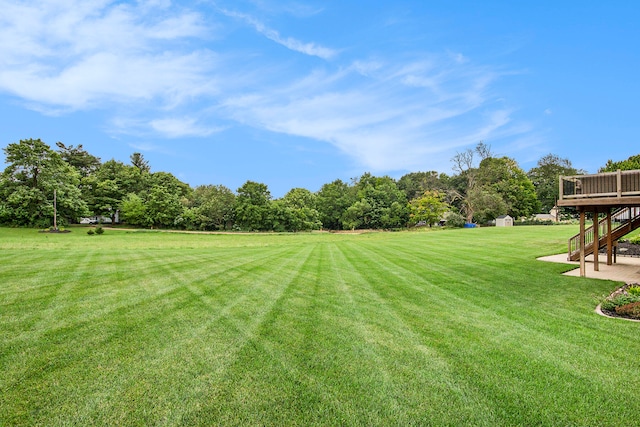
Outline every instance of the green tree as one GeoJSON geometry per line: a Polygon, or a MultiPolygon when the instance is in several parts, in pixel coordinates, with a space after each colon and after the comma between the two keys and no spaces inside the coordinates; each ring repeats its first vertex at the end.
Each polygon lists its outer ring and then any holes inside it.
{"type": "Polygon", "coordinates": [[[414,225],[423,222],[429,225],[430,227],[441,220],[446,212],[450,210],[450,206],[445,201],[445,195],[437,191],[425,191],[422,196],[414,199],[409,203],[410,215],[409,214],[410,219],[409,224],[414,225]]]}
{"type": "Polygon", "coordinates": [[[404,191],[408,200],[412,200],[421,196],[426,191],[436,191],[443,193],[450,189],[450,179],[448,175],[443,173],[439,173],[435,171],[431,171],[427,172],[414,172],[406,174],[399,179],[397,185],[400,190],[404,191]]]}
{"type": "Polygon", "coordinates": [[[149,163],[140,152],[134,152],[130,157],[131,165],[143,173],[149,173],[150,171],[150,167],[149,163]]]}
{"type": "Polygon", "coordinates": [[[449,194],[449,203],[457,207],[465,215],[467,223],[473,222],[476,209],[476,204],[477,198],[471,198],[470,195],[476,190],[478,169],[476,165],[476,161],[479,157],[480,162],[493,156],[490,146],[481,141],[474,148],[459,152],[452,158],[453,168],[458,174],[451,178],[449,194]]]}
{"type": "Polygon", "coordinates": [[[54,190],[57,194],[57,215],[61,223],[68,222],[75,222],[83,215],[87,214],[87,206],[82,197],[79,189],[80,177],[78,172],[64,161],[60,155],[39,139],[27,139],[16,143],[12,143],[2,150],[5,152],[7,166],[0,178],[0,221],[4,223],[29,226],[48,226],[52,224],[54,210],[53,206],[54,190]]]}
{"type": "Polygon", "coordinates": [[[498,215],[506,213],[515,218],[526,217],[531,216],[539,211],[539,204],[533,183],[519,166],[515,160],[507,157],[497,158],[490,157],[485,159],[481,162],[477,172],[477,185],[492,194],[494,192],[501,196],[507,207],[507,211],[498,215]]]}
{"type": "Polygon", "coordinates": [[[316,206],[323,229],[324,228],[332,230],[339,230],[343,228],[343,217],[346,211],[356,200],[355,188],[351,187],[346,183],[339,179],[330,183],[324,184],[318,192],[316,196],[316,206]]]}
{"type": "Polygon", "coordinates": [[[132,166],[128,166],[121,162],[113,159],[103,163],[93,174],[91,174],[84,181],[85,193],[90,210],[96,215],[100,215],[109,217],[114,221],[116,213],[119,210],[121,203],[126,195],[130,193],[137,193],[140,185],[140,177],[138,173],[132,166]]]}
{"type": "Polygon", "coordinates": [[[582,173],[572,167],[571,161],[553,154],[548,154],[539,159],[537,166],[533,168],[528,172],[528,176],[534,186],[539,201],[541,206],[541,211],[548,212],[554,207],[559,196],[559,176],[567,176],[576,175],[582,173]]]}
{"type": "Polygon", "coordinates": [[[640,154],[634,155],[625,160],[615,162],[611,160],[608,160],[604,167],[600,168],[599,172],[614,172],[618,170],[640,170],[640,154]]]}
{"type": "Polygon", "coordinates": [[[342,225],[344,229],[358,229],[367,228],[367,224],[371,225],[372,207],[367,200],[358,200],[351,205],[344,213],[342,216],[342,225]]]}
{"type": "Polygon", "coordinates": [[[123,221],[130,225],[146,227],[152,225],[152,222],[148,216],[145,202],[143,201],[141,197],[134,193],[130,193],[125,196],[121,203],[121,216],[123,221]]]}
{"type": "Polygon", "coordinates": [[[167,172],[156,172],[147,175],[146,183],[149,187],[145,191],[149,191],[154,187],[164,187],[169,193],[177,195],[180,198],[190,198],[193,190],[189,185],[181,181],[172,174],[167,172]]]}
{"type": "Polygon", "coordinates": [[[146,211],[148,219],[152,226],[168,228],[178,224],[184,209],[180,194],[167,187],[160,185],[154,185],[150,191],[146,203],[146,211]]]}
{"type": "Polygon", "coordinates": [[[100,158],[92,155],[83,149],[83,145],[81,144],[76,147],[72,145],[67,146],[61,142],[57,142],[58,151],[65,162],[77,170],[82,179],[95,172],[100,167],[101,163],[100,158]]]}
{"type": "Polygon", "coordinates": [[[343,228],[360,228],[383,229],[397,228],[406,226],[408,219],[407,199],[404,191],[398,189],[396,182],[389,176],[377,177],[365,172],[355,184],[357,200],[345,212],[343,220],[343,228]]]}
{"type": "Polygon", "coordinates": [[[293,188],[281,199],[276,201],[276,213],[275,217],[278,218],[278,224],[286,231],[301,231],[316,230],[321,228],[322,224],[319,218],[319,213],[316,207],[316,202],[317,196],[308,190],[303,188],[293,188]]]}
{"type": "Polygon", "coordinates": [[[501,195],[496,192],[491,186],[476,186],[470,190],[467,196],[468,203],[473,206],[474,212],[474,216],[473,217],[476,222],[483,224],[488,222],[507,212],[509,207],[501,195]]]}
{"type": "Polygon", "coordinates": [[[192,195],[189,205],[193,211],[187,222],[197,229],[208,230],[223,230],[231,227],[234,221],[236,196],[230,189],[224,186],[204,185],[195,188],[192,195]]]}
{"type": "Polygon", "coordinates": [[[272,225],[270,215],[271,195],[266,184],[250,181],[246,181],[241,187],[237,189],[236,206],[236,224],[244,230],[257,231],[264,231],[272,229],[272,225]]]}

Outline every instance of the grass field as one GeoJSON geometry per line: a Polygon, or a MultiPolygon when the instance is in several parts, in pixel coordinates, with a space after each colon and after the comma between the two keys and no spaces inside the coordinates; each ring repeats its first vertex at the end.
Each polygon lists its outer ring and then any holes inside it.
{"type": "Polygon", "coordinates": [[[556,226],[451,230],[409,233],[258,235],[202,235],[109,231],[101,236],[88,236],[83,229],[56,235],[21,229],[0,229],[0,425],[453,425],[538,425],[633,426],[640,420],[640,324],[595,315],[596,299],[616,288],[613,282],[561,276],[568,266],[535,261],[535,257],[562,252],[576,227],[556,226]]]}

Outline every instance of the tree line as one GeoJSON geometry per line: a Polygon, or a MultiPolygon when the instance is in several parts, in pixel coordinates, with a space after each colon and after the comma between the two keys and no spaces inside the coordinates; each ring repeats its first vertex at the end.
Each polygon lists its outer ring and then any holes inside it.
{"type": "MultiPolygon", "coordinates": [[[[79,145],[75,147],[58,142],[55,150],[40,139],[26,139],[3,147],[6,167],[0,176],[0,225],[48,228],[53,222],[54,207],[53,194],[57,194],[57,216],[60,223],[77,223],[82,217],[99,216],[122,220],[131,226],[203,230],[288,231],[363,229],[395,229],[418,225],[433,225],[444,219],[450,226],[461,226],[466,222],[485,223],[505,213],[515,218],[525,218],[551,209],[558,197],[558,176],[584,173],[573,168],[570,161],[551,154],[542,157],[531,171],[524,172],[513,158],[495,156],[488,145],[481,142],[474,148],[456,154],[452,159],[454,174],[450,175],[433,171],[409,173],[396,180],[388,176],[377,176],[367,173],[346,183],[339,179],[325,184],[316,192],[294,187],[281,198],[273,199],[266,184],[247,180],[236,192],[222,185],[201,185],[194,188],[167,172],[154,172],[142,154],[133,153],[128,164],[113,159],[103,162],[79,145]]],[[[601,171],[621,169],[640,169],[640,154],[620,162],[608,161],[601,171]]]]}

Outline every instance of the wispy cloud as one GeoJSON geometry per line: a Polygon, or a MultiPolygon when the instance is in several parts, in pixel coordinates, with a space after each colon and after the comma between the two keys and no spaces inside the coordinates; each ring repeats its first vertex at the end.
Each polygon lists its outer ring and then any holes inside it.
{"type": "Polygon", "coordinates": [[[151,128],[161,134],[169,138],[192,137],[202,137],[209,136],[224,129],[223,127],[210,127],[202,125],[195,118],[185,117],[183,118],[171,118],[152,120],[150,123],[151,128]]]}
{"type": "Polygon", "coordinates": [[[446,156],[455,148],[472,144],[483,139],[501,138],[522,132],[523,128],[513,125],[511,118],[512,111],[501,104],[491,105],[491,83],[499,76],[496,71],[443,57],[434,57],[427,61],[416,61],[402,64],[375,62],[371,63],[361,62],[332,73],[314,73],[277,90],[258,92],[232,97],[226,100],[225,107],[233,119],[260,128],[322,141],[333,145],[365,166],[374,170],[394,170],[437,165],[437,156],[446,156]]]}
{"type": "Polygon", "coordinates": [[[306,55],[313,56],[328,60],[337,55],[337,51],[333,49],[322,46],[312,42],[303,42],[291,37],[284,37],[277,31],[268,27],[255,18],[249,15],[224,9],[221,9],[221,12],[230,17],[239,19],[251,25],[258,32],[270,40],[283,46],[289,49],[306,55]]]}

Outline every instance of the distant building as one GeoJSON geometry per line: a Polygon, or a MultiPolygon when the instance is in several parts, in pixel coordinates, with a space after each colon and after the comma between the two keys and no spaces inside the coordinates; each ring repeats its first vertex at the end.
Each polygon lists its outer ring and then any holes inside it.
{"type": "Polygon", "coordinates": [[[559,215],[559,210],[555,205],[549,212],[548,214],[536,214],[534,217],[535,220],[542,221],[550,221],[557,222],[560,220],[559,215]]]}
{"type": "Polygon", "coordinates": [[[511,216],[507,215],[503,215],[496,218],[496,226],[499,227],[509,227],[514,225],[513,223],[513,219],[511,216]]]}
{"type": "MultiPolygon", "coordinates": [[[[106,216],[93,216],[89,217],[85,217],[81,218],[80,223],[81,224],[110,224],[112,223],[112,219],[110,217],[106,216]]],[[[114,221],[115,223],[119,223],[119,211],[120,210],[116,211],[114,217],[114,221]]]]}

